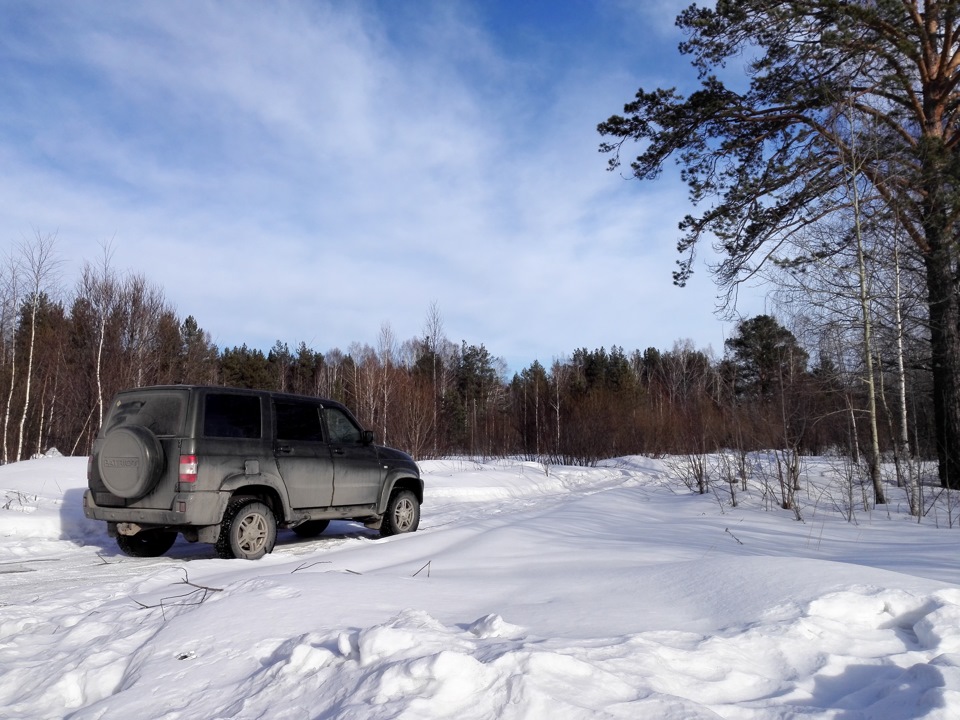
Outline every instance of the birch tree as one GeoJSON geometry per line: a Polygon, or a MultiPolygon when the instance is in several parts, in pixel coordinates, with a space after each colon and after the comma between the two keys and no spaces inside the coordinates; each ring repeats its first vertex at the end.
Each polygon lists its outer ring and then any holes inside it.
{"type": "Polygon", "coordinates": [[[10,427],[12,419],[14,396],[17,378],[17,336],[22,280],[22,269],[21,258],[15,254],[9,254],[5,259],[1,279],[3,293],[0,308],[0,345],[3,351],[3,365],[8,384],[3,412],[2,439],[3,463],[10,462],[10,427]]]}
{"type": "Polygon", "coordinates": [[[84,263],[78,290],[79,295],[88,301],[95,317],[96,327],[96,345],[93,366],[96,390],[96,409],[97,427],[102,426],[105,398],[103,372],[103,358],[106,341],[106,330],[109,319],[116,309],[118,289],[118,281],[112,267],[113,247],[110,243],[102,243],[101,248],[101,256],[97,264],[84,263]]]}
{"type": "Polygon", "coordinates": [[[30,407],[36,336],[36,322],[44,291],[54,285],[60,262],[56,254],[55,244],[56,236],[36,234],[32,241],[19,243],[19,251],[22,257],[24,277],[28,294],[28,307],[30,330],[27,352],[23,408],[20,419],[15,459],[22,459],[24,440],[24,431],[30,407]]]}

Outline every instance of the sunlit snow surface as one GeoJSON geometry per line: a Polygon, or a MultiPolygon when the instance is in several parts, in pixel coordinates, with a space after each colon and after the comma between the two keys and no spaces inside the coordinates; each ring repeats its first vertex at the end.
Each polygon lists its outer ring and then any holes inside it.
{"type": "Polygon", "coordinates": [[[902,490],[890,487],[891,506],[866,513],[859,507],[848,523],[849,494],[835,485],[828,462],[809,462],[800,504],[801,522],[755,484],[733,508],[725,491],[695,496],[676,480],[669,462],[627,457],[596,468],[549,467],[516,461],[433,461],[421,463],[427,488],[420,531],[383,541],[357,524],[334,522],[320,538],[304,541],[283,530],[273,555],[255,562],[217,560],[210,546],[180,542],[162,559],[133,559],[121,555],[101,524],[82,517],[86,458],[44,458],[0,467],[0,718],[168,719],[253,718],[457,719],[736,718],[960,718],[960,534],[956,509],[946,495],[919,523],[907,515],[902,490]]]}

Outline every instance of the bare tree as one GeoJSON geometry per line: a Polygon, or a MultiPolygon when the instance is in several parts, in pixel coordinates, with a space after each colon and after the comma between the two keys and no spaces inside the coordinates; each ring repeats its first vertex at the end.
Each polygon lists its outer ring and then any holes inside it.
{"type": "Polygon", "coordinates": [[[911,516],[920,517],[921,508],[918,477],[913,468],[909,436],[906,378],[904,355],[904,325],[902,313],[902,271],[899,248],[899,238],[894,237],[894,313],[896,348],[896,360],[899,397],[899,413],[900,425],[898,461],[897,465],[899,473],[902,459],[907,465],[907,476],[906,483],[908,500],[911,516]]]}
{"type": "Polygon", "coordinates": [[[87,299],[95,316],[97,336],[94,363],[94,371],[96,391],[97,428],[102,424],[104,412],[103,357],[106,340],[106,331],[108,320],[115,310],[119,283],[112,268],[113,248],[112,243],[105,242],[101,244],[101,256],[96,266],[85,261],[78,290],[81,296],[87,299]]]}
{"type": "Polygon", "coordinates": [[[434,457],[438,456],[439,425],[439,407],[441,400],[441,385],[438,377],[438,364],[440,364],[440,373],[443,369],[441,359],[442,346],[449,342],[445,335],[443,319],[437,302],[433,301],[430,305],[423,329],[426,347],[430,357],[432,376],[433,398],[433,453],[434,457]]]}
{"type": "Polygon", "coordinates": [[[378,354],[380,362],[380,394],[382,399],[381,422],[382,441],[387,444],[388,436],[388,416],[390,412],[390,399],[392,391],[392,376],[398,350],[398,344],[390,323],[384,322],[381,326],[378,342],[378,354]]]}
{"type": "Polygon", "coordinates": [[[864,246],[861,190],[859,185],[861,173],[859,149],[854,138],[850,144],[848,162],[844,164],[848,177],[853,214],[855,242],[857,261],[857,274],[862,327],[862,347],[865,370],[864,382],[867,388],[868,418],[870,433],[869,473],[874,492],[874,500],[876,504],[885,504],[886,501],[880,476],[880,452],[877,419],[877,396],[873,358],[873,330],[871,312],[871,297],[864,246]]]}
{"type": "Polygon", "coordinates": [[[0,345],[2,345],[4,366],[9,366],[9,384],[4,410],[2,451],[4,464],[10,460],[9,449],[9,435],[17,376],[17,332],[22,280],[22,265],[20,257],[11,253],[5,259],[2,275],[2,306],[0,306],[0,345]]]}
{"type": "Polygon", "coordinates": [[[176,327],[175,316],[165,299],[162,289],[148,281],[144,275],[135,273],[126,277],[120,290],[120,304],[123,316],[123,327],[121,339],[122,356],[126,359],[126,368],[123,374],[125,385],[138,386],[155,381],[162,366],[170,363],[170,352],[178,352],[180,348],[167,348],[160,339],[162,327],[166,324],[176,327]]]}
{"type": "Polygon", "coordinates": [[[28,351],[23,408],[20,420],[16,454],[16,460],[21,459],[24,445],[24,430],[30,406],[36,334],[36,322],[44,291],[52,286],[59,266],[59,261],[55,253],[56,235],[41,235],[38,231],[32,242],[21,242],[18,247],[23,260],[24,276],[29,290],[30,336],[28,351]]]}

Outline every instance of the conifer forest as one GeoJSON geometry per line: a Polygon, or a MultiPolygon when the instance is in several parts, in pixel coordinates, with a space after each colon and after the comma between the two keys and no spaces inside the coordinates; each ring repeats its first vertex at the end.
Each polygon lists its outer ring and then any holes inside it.
{"type": "Polygon", "coordinates": [[[743,454],[753,450],[788,448],[799,454],[842,454],[868,465],[872,449],[893,458],[933,458],[930,366],[921,305],[911,295],[910,264],[873,274],[869,345],[865,345],[861,300],[854,277],[850,292],[844,291],[840,269],[814,290],[783,297],[784,313],[743,318],[719,355],[680,339],[670,348],[624,349],[613,342],[609,347],[560,349],[555,358],[508,373],[504,361],[483,345],[448,339],[439,307],[426,309],[422,335],[400,340],[385,323],[375,343],[323,350],[279,340],[267,351],[251,347],[217,347],[192,315],[178,317],[160,288],[141,275],[114,271],[106,257],[99,265],[86,263],[74,288],[54,284],[58,259],[53,238],[41,236],[20,243],[3,268],[0,352],[0,396],[4,463],[56,448],[65,455],[87,455],[112,394],[123,388],[155,384],[195,383],[267,389],[335,399],[347,404],[380,441],[406,450],[419,459],[453,455],[526,457],[550,464],[592,464],[599,459],[634,454],[699,456],[722,450],[743,454]],[[892,273],[900,274],[900,296],[887,295],[892,273]]]}

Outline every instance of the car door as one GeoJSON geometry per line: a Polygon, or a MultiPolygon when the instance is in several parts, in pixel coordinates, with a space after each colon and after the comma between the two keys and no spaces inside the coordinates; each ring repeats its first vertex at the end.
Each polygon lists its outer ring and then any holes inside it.
{"type": "Polygon", "coordinates": [[[378,499],[384,472],[380,462],[376,446],[365,439],[363,431],[347,413],[336,407],[327,407],[324,411],[334,465],[334,481],[333,504],[337,506],[374,504],[378,499]]]}
{"type": "Polygon", "coordinates": [[[329,507],[333,503],[334,467],[330,447],[324,440],[321,405],[316,402],[281,399],[275,399],[273,403],[275,423],[274,453],[280,473],[286,486],[291,506],[297,508],[329,507]]]}

